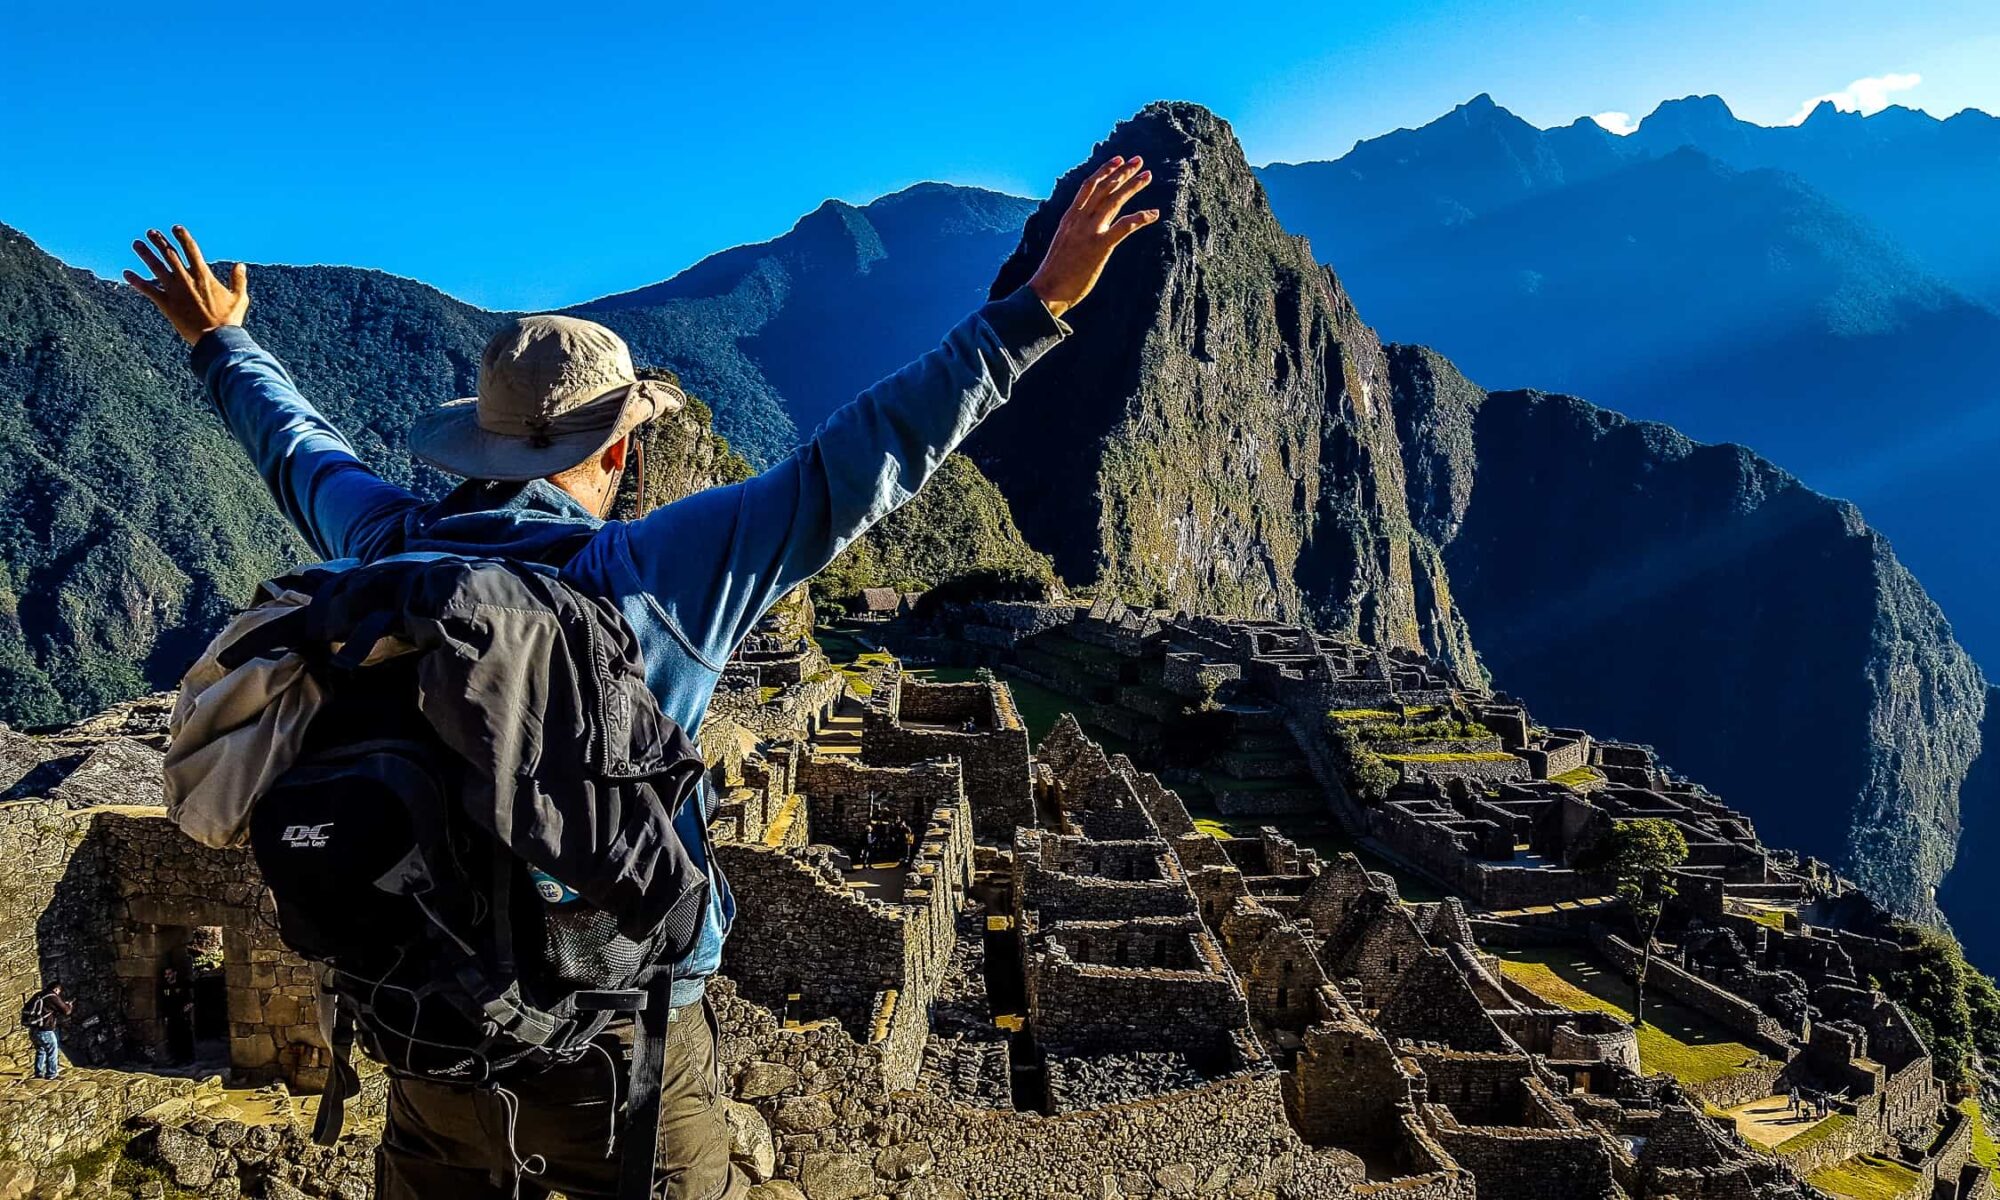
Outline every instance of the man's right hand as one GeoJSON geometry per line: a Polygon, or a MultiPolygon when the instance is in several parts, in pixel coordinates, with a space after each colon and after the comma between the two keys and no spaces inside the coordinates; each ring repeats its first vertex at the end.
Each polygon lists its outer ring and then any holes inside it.
{"type": "Polygon", "coordinates": [[[135,240],[132,247],[154,276],[149,281],[130,269],[123,273],[126,281],[147,298],[166,316],[183,339],[193,346],[205,333],[225,325],[242,325],[249,302],[246,266],[239,262],[234,265],[231,281],[226,285],[211,272],[190,232],[178,225],[172,229],[186,253],[185,264],[173,244],[159,230],[148,230],[147,240],[135,240]]]}
{"type": "Polygon", "coordinates": [[[1057,319],[1091,292],[1113,250],[1127,237],[1159,219],[1157,208],[1120,216],[1121,208],[1151,182],[1152,172],[1143,170],[1143,159],[1117,156],[1104,163],[1083,182],[1060,222],[1044,258],[1028,285],[1057,319]]]}

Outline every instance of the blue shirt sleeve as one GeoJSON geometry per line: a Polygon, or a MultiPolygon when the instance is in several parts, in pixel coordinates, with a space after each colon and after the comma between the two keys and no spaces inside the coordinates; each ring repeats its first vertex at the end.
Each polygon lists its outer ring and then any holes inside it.
{"type": "Polygon", "coordinates": [[[385,481],[359,459],[348,442],[302,395],[284,368],[241,327],[225,326],[207,333],[192,349],[190,362],[234,438],[244,447],[284,514],[322,557],[372,559],[394,552],[403,528],[403,515],[422,504],[410,491],[385,481]]]}
{"type": "Polygon", "coordinates": [[[637,577],[689,650],[717,669],[768,608],[788,591],[821,571],[857,536],[910,499],[978,422],[1007,400],[1019,375],[1069,331],[1025,288],[980,309],[950,332],[939,347],[875,385],[829,417],[810,440],[781,462],[751,480],[685,497],[628,526],[626,540],[637,577]]]}

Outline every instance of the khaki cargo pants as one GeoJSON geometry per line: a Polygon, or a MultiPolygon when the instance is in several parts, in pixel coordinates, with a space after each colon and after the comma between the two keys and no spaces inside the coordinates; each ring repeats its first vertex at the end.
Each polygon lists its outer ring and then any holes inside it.
{"type": "MultiPolygon", "coordinates": [[[[630,1031],[623,1036],[607,1035],[577,1063],[505,1082],[504,1087],[470,1087],[399,1078],[392,1081],[387,1126],[376,1160],[377,1200],[541,1200],[554,1192],[574,1200],[614,1200],[622,1155],[632,1143],[614,1124],[626,1078],[630,1031]],[[618,1151],[607,1152],[615,1130],[618,1151]]],[[[748,1185],[731,1161],[731,1135],[721,1107],[717,1035],[705,1001],[674,1010],[668,1029],[658,1140],[659,1158],[654,1194],[667,1200],[737,1200],[748,1185]]]]}

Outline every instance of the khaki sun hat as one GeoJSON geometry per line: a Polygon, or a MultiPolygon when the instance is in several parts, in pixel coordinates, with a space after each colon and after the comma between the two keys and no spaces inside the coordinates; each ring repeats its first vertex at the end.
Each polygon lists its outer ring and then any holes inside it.
{"type": "Polygon", "coordinates": [[[612,331],[591,321],[559,315],[539,315],[514,319],[488,342],[482,356],[476,396],[455,400],[420,418],[410,432],[412,454],[446,471],[472,479],[523,481],[551,476],[585,462],[647,422],[680,410],[686,401],[681,391],[665,381],[637,379],[627,344],[612,331]]]}

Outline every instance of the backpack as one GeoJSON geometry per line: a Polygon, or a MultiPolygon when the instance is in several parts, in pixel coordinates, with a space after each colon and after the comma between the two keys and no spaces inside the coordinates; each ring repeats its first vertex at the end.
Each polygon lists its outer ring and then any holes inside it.
{"type": "MultiPolygon", "coordinates": [[[[617,790],[622,806],[656,806],[655,831],[688,803],[712,804],[700,754],[646,690],[635,639],[613,605],[574,592],[546,572],[515,564],[386,561],[350,572],[306,574],[284,582],[313,598],[220,651],[220,662],[233,670],[274,654],[302,654],[323,694],[292,763],[253,804],[247,838],[274,900],[279,934],[288,947],[319,966],[332,1006],[333,1065],[314,1134],[323,1145],[338,1138],[345,1101],[358,1088],[351,1057],[355,1044],[394,1072],[447,1082],[481,1085],[577,1059],[615,1019],[635,1020],[634,1053],[626,1092],[628,1129],[656,1130],[672,966],[693,949],[710,888],[672,834],[655,875],[676,893],[656,905],[665,915],[636,929],[630,915],[595,904],[529,863],[474,798],[506,792],[444,736],[461,723],[477,728],[488,715],[440,711],[436,677],[425,675],[427,655],[473,657],[451,623],[453,612],[536,608],[560,622],[565,638],[537,662],[487,644],[487,691],[554,692],[567,683],[577,704],[550,703],[550,710],[594,709],[598,716],[585,727],[564,729],[554,715],[528,714],[542,735],[582,737],[589,745],[541,745],[534,765],[580,763],[581,776],[553,779],[543,795],[567,821],[588,825],[596,814],[568,809],[617,790]],[[385,637],[418,639],[411,652],[371,656],[385,637]],[[549,682],[518,680],[528,671],[548,671],[549,682]],[[646,752],[626,759],[628,741],[646,752]]],[[[656,1138],[623,1157],[621,1194],[650,1195],[656,1138]]]]}
{"type": "Polygon", "coordinates": [[[31,1030],[39,1030],[45,1027],[48,1016],[46,1000],[46,993],[37,993],[24,1003],[20,1018],[23,1026],[31,1030]]]}

